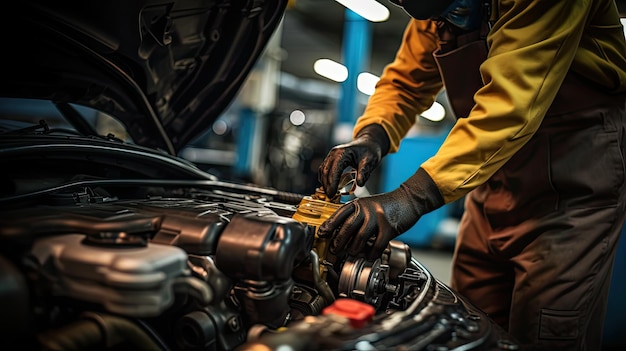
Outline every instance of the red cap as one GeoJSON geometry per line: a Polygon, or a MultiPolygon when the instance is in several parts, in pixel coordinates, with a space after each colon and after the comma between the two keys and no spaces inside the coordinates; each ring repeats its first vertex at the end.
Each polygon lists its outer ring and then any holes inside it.
{"type": "Polygon", "coordinates": [[[360,328],[372,320],[375,313],[375,308],[368,304],[357,300],[345,298],[341,298],[336,300],[333,304],[323,309],[322,313],[325,315],[332,314],[343,316],[349,319],[351,326],[355,328],[360,328]]]}

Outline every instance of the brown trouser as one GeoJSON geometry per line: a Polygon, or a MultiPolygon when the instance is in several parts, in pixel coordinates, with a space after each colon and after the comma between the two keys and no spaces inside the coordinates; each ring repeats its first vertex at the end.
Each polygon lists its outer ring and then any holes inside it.
{"type": "Polygon", "coordinates": [[[451,286],[488,314],[530,350],[600,350],[603,325],[615,252],[620,232],[626,216],[625,164],[626,160],[626,110],[623,98],[613,98],[601,106],[592,106],[573,112],[554,111],[547,116],[536,135],[486,183],[467,195],[454,255],[451,286]]]}

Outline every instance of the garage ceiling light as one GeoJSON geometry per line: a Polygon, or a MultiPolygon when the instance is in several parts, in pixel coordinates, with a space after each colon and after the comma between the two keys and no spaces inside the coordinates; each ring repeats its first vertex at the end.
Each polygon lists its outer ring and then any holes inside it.
{"type": "Polygon", "coordinates": [[[378,82],[380,78],[372,73],[367,72],[363,72],[358,75],[357,80],[357,89],[361,92],[367,95],[372,95],[374,92],[376,83],[378,82]]]}
{"type": "Polygon", "coordinates": [[[446,114],[445,108],[439,103],[438,102],[434,102],[432,106],[427,110],[423,112],[420,116],[426,119],[434,122],[438,122],[443,120],[445,118],[446,114]]]}
{"type": "Polygon", "coordinates": [[[336,1],[357,14],[368,20],[372,22],[381,22],[385,21],[389,18],[390,12],[385,6],[378,2],[374,0],[336,0],[336,1]]]}
{"type": "Polygon", "coordinates": [[[324,77],[332,80],[337,82],[341,82],[345,81],[348,77],[348,69],[343,65],[335,61],[328,59],[318,59],[314,64],[314,71],[318,74],[324,77]]]}

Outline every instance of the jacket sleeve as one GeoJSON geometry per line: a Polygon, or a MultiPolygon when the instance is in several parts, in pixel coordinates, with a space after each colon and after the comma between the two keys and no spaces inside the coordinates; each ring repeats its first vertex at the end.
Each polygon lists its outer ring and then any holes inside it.
{"type": "Polygon", "coordinates": [[[376,87],[375,93],[371,96],[363,114],[357,121],[354,130],[355,137],[363,127],[372,124],[380,124],[388,134],[390,142],[389,152],[396,152],[402,139],[415,122],[417,116],[432,105],[443,84],[440,77],[437,65],[431,53],[438,47],[438,40],[435,22],[425,21],[410,20],[406,27],[401,45],[393,62],[386,66],[376,87]]]}

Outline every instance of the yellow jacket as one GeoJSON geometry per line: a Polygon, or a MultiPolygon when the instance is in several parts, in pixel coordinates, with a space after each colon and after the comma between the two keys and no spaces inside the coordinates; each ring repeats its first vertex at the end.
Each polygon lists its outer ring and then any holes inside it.
{"type": "MultiPolygon", "coordinates": [[[[557,1],[535,0],[493,0],[492,16],[495,20],[487,38],[489,49],[488,57],[479,68],[485,85],[474,96],[475,104],[468,117],[459,119],[437,153],[421,165],[438,187],[446,203],[456,200],[486,181],[529,140],[541,123],[567,73],[570,69],[614,93],[626,93],[626,44],[614,0],[565,0],[557,1]]],[[[393,62],[386,67],[364,112],[355,123],[354,136],[366,125],[379,124],[386,130],[390,140],[390,152],[396,152],[402,139],[414,123],[416,116],[430,107],[443,86],[432,52],[438,48],[438,37],[434,21],[411,20],[406,27],[402,43],[393,62]]]]}

